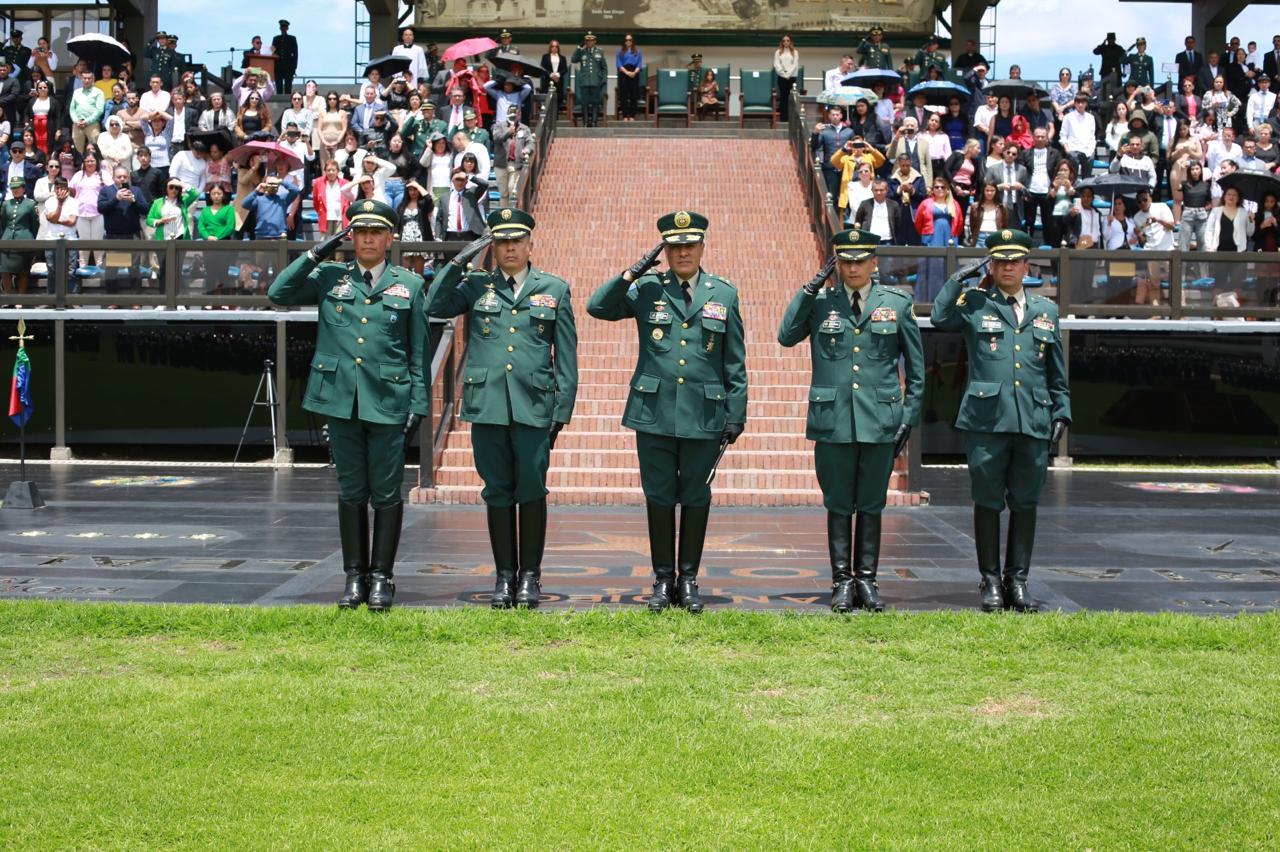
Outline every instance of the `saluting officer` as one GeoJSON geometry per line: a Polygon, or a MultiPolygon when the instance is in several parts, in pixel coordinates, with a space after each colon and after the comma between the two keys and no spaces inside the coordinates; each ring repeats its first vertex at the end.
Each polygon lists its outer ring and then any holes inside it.
{"type": "Polygon", "coordinates": [[[608,68],[603,50],[598,47],[596,37],[591,31],[584,36],[584,43],[575,49],[570,61],[578,66],[577,76],[578,92],[581,98],[584,123],[588,127],[597,126],[601,113],[605,88],[608,78],[608,68]]]}
{"type": "Polygon", "coordinates": [[[267,292],[271,302],[281,305],[319,304],[316,350],[303,402],[303,409],[329,417],[329,431],[340,493],[339,522],[346,586],[339,607],[356,608],[366,601],[371,612],[390,609],[394,596],[393,572],[403,516],[402,486],[405,442],[428,410],[424,368],[428,336],[424,280],[403,267],[389,265],[386,259],[399,218],[390,206],[375,200],[361,200],[350,205],[350,226],[295,260],[278,275],[267,292]],[[326,262],[349,230],[356,250],[354,263],[326,262]],[[373,504],[372,557],[370,551],[367,506],[373,504]]]}
{"type": "Polygon", "coordinates": [[[541,592],[540,579],[547,520],[546,483],[551,447],[573,413],[577,387],[576,331],[568,283],[530,265],[534,217],[516,208],[501,208],[488,215],[489,234],[469,245],[447,265],[429,290],[428,314],[445,319],[469,312],[469,345],[463,385],[462,419],[471,423],[475,467],[486,485],[482,492],[497,576],[491,607],[538,606],[541,592]],[[494,272],[464,272],[467,263],[491,242],[498,269],[494,272]]]}
{"type": "Polygon", "coordinates": [[[936,67],[940,72],[945,74],[949,67],[947,57],[939,51],[939,41],[937,37],[931,36],[926,41],[923,47],[918,50],[914,56],[914,61],[917,66],[922,77],[927,77],[930,67],[936,67]]]}
{"type": "Polygon", "coordinates": [[[674,604],[695,613],[703,610],[696,580],[702,555],[711,498],[710,477],[721,446],[735,442],[745,427],[748,385],[743,327],[736,288],[729,281],[701,270],[708,219],[694,212],[678,211],[657,220],[662,242],[620,275],[602,285],[588,302],[588,314],[607,321],[635,319],[640,349],[622,424],[635,430],[642,488],[646,499],[649,537],[655,581],[648,608],[657,612],[674,604]],[[664,250],[670,271],[645,275],[664,250]],[[675,505],[681,504],[677,588],[675,505]]]}
{"type": "Polygon", "coordinates": [[[788,348],[811,338],[812,375],[806,437],[815,442],[815,466],[827,510],[828,543],[832,572],[832,611],[849,612],[854,604],[871,611],[883,611],[876,584],[881,534],[881,518],[894,461],[905,446],[913,426],[918,425],[924,379],[921,333],[914,317],[912,298],[900,290],[875,283],[877,234],[857,229],[838,232],[830,241],[835,256],[795,296],[783,316],[777,340],[788,348]],[[905,360],[905,390],[899,385],[898,359],[905,360]],[[855,510],[858,516],[853,547],[850,540],[855,510]],[[823,288],[834,269],[837,273],[835,284],[823,288]]]}
{"type": "Polygon", "coordinates": [[[1135,43],[1136,52],[1126,56],[1126,64],[1129,68],[1129,80],[1139,86],[1154,86],[1154,65],[1153,58],[1146,53],[1147,42],[1144,37],[1139,37],[1135,43]]]}
{"type": "Polygon", "coordinates": [[[883,42],[883,30],[879,27],[872,27],[869,33],[869,38],[862,41],[857,48],[857,52],[861,58],[863,68],[893,70],[893,63],[889,46],[883,42]]]}
{"type": "Polygon", "coordinates": [[[1036,525],[1036,511],[1051,451],[1055,450],[1070,420],[1070,402],[1057,306],[1051,301],[1023,290],[1032,239],[1022,231],[1008,229],[997,232],[987,245],[991,271],[978,287],[962,290],[964,280],[977,276],[986,261],[970,265],[947,280],[933,305],[932,324],[942,330],[963,332],[968,353],[969,377],[955,426],[964,432],[974,506],[974,525],[982,609],[987,612],[1009,607],[1022,611],[1036,611],[1037,605],[1026,590],[1036,525]],[[1000,567],[1000,515],[1007,502],[1010,512],[1006,558],[1002,583],[1000,567]]]}

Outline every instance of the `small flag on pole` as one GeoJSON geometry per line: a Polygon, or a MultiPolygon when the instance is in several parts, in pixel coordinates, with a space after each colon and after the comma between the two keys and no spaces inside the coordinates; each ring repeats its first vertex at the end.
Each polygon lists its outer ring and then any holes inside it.
{"type": "Polygon", "coordinates": [[[33,412],[30,390],[31,367],[29,357],[25,350],[25,340],[33,338],[25,334],[25,320],[19,320],[17,338],[19,345],[15,360],[10,388],[8,414],[11,420],[22,429],[30,419],[33,412]]]}

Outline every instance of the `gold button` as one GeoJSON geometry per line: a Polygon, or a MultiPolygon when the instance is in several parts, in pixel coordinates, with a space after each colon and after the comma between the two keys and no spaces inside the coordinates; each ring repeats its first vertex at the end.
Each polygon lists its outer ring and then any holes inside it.
{"type": "Polygon", "coordinates": [[[342,313],[343,311],[343,306],[341,305],[337,305],[335,309],[337,313],[342,313]]]}
{"type": "Polygon", "coordinates": [[[979,391],[977,395],[980,397],[985,396],[984,391],[979,391]]]}
{"type": "Polygon", "coordinates": [[[682,339],[682,340],[679,341],[680,346],[687,346],[687,341],[686,341],[682,339]]]}
{"type": "Polygon", "coordinates": [[[359,365],[363,363],[363,361],[361,357],[357,357],[355,360],[355,364],[359,365]]]}
{"type": "Polygon", "coordinates": [[[1015,381],[1014,383],[1015,387],[1020,387],[1020,381],[1016,380],[1015,381]]]}
{"type": "Polygon", "coordinates": [[[683,377],[679,377],[677,380],[678,385],[679,384],[684,384],[684,380],[685,381],[683,377]]]}
{"type": "Polygon", "coordinates": [[[679,362],[678,362],[680,366],[685,366],[686,364],[686,360],[684,359],[680,359],[679,362]]]}
{"type": "Polygon", "coordinates": [[[1021,365],[1020,366],[1020,362],[1015,362],[1015,369],[1020,369],[1021,365]]]}
{"type": "Polygon", "coordinates": [[[853,364],[853,371],[855,372],[859,372],[860,370],[860,366],[855,364],[854,366],[853,364]]]}
{"type": "Polygon", "coordinates": [[[855,335],[859,335],[862,333],[861,329],[856,328],[854,329],[854,333],[855,335]]]}
{"type": "Polygon", "coordinates": [[[358,339],[357,337],[357,343],[361,345],[363,345],[365,341],[363,337],[359,337],[358,339]]]}
{"type": "Polygon", "coordinates": [[[510,311],[513,316],[518,314],[518,310],[514,308],[510,311]]]}
{"type": "Polygon", "coordinates": [[[856,346],[854,347],[853,348],[853,352],[856,353],[860,353],[860,347],[856,346]]]}
{"type": "Polygon", "coordinates": [[[368,305],[372,304],[372,300],[367,298],[364,301],[365,304],[368,305]]]}
{"type": "Polygon", "coordinates": [[[1015,344],[1015,351],[1021,351],[1021,347],[1020,344],[1015,344]]]}
{"type": "Polygon", "coordinates": [[[506,366],[506,370],[509,372],[513,370],[513,365],[509,363],[506,366]]]}
{"type": "Polygon", "coordinates": [[[512,346],[508,346],[507,349],[508,352],[512,352],[514,351],[514,347],[512,346]]]}
{"type": "Polygon", "coordinates": [[[323,369],[324,365],[322,364],[318,364],[317,367],[319,369],[323,369]]]}
{"type": "Polygon", "coordinates": [[[366,317],[362,317],[361,320],[361,324],[367,324],[368,322],[368,318],[366,317]]]}
{"type": "Polygon", "coordinates": [[[682,323],[682,328],[686,329],[689,327],[687,321],[686,323],[682,323]]]}
{"type": "Polygon", "coordinates": [[[855,383],[852,384],[852,389],[856,390],[860,388],[859,384],[855,382],[855,383]]]}
{"type": "Polygon", "coordinates": [[[509,332],[513,334],[517,331],[516,330],[515,327],[509,327],[509,332]]]}

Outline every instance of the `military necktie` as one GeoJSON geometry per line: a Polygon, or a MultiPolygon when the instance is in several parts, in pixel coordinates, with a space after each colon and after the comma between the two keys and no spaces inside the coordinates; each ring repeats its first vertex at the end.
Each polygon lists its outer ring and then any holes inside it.
{"type": "Polygon", "coordinates": [[[683,298],[686,308],[691,307],[692,299],[689,282],[685,281],[681,281],[681,287],[683,298]]]}
{"type": "Polygon", "coordinates": [[[852,314],[856,322],[859,321],[862,313],[861,304],[861,293],[855,289],[851,294],[850,301],[852,314]]]}
{"type": "Polygon", "coordinates": [[[1013,296],[1006,297],[1006,301],[1010,307],[1013,314],[1018,325],[1021,325],[1022,318],[1019,304],[1017,299],[1013,296]]]}
{"type": "Polygon", "coordinates": [[[511,276],[507,276],[505,280],[513,301],[516,297],[517,299],[516,284],[515,278],[511,276]]]}
{"type": "Polygon", "coordinates": [[[371,293],[373,286],[372,275],[370,270],[365,270],[363,273],[363,278],[367,288],[371,293]]]}

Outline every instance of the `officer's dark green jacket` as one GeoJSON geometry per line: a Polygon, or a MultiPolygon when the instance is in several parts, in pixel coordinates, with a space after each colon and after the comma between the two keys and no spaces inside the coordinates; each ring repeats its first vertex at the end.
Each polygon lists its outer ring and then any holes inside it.
{"type": "Polygon", "coordinates": [[[960,282],[951,277],[944,285],[933,306],[931,317],[933,326],[941,330],[962,332],[968,352],[968,383],[956,423],[958,430],[994,433],[1017,433],[1048,440],[1053,419],[1071,420],[1070,405],[1057,307],[1051,300],[1027,293],[1023,322],[1017,325],[1012,307],[1002,300],[999,289],[972,288],[962,291],[960,282]]]}
{"type": "Polygon", "coordinates": [[[635,318],[640,349],[622,425],[641,432],[691,439],[719,439],[727,423],[741,424],[746,422],[748,382],[745,360],[744,331],[736,288],[724,279],[699,271],[696,281],[691,281],[692,304],[686,309],[678,280],[673,273],[647,274],[630,284],[621,275],[603,284],[593,295],[586,308],[592,317],[611,321],[635,318]]]}
{"type": "Polygon", "coordinates": [[[873,284],[859,320],[855,321],[843,287],[823,288],[816,296],[801,290],[788,305],[777,336],[782,346],[793,347],[807,337],[811,340],[812,372],[806,438],[829,443],[891,443],[899,425],[918,426],[924,381],[921,333],[914,317],[912,299],[900,290],[873,284]],[[905,393],[899,382],[898,357],[905,358],[905,393]]]}
{"type": "Polygon", "coordinates": [[[590,48],[582,47],[576,48],[570,59],[571,64],[580,64],[577,74],[577,83],[581,86],[602,86],[607,83],[608,71],[604,52],[599,46],[590,48]]]}
{"type": "Polygon", "coordinates": [[[424,279],[406,269],[388,264],[371,289],[367,288],[356,263],[325,262],[317,265],[304,253],[276,276],[268,291],[269,300],[278,305],[319,304],[317,336],[310,378],[302,401],[305,410],[328,416],[384,424],[402,424],[409,413],[428,414],[424,367],[428,342],[424,279]]]}
{"type": "Polygon", "coordinates": [[[891,51],[888,45],[882,41],[878,46],[868,39],[864,39],[858,46],[857,51],[864,61],[864,67],[874,69],[893,70],[893,65],[891,51]]]}
{"type": "Polygon", "coordinates": [[[434,117],[428,121],[419,115],[408,118],[400,130],[402,137],[410,143],[410,151],[415,158],[419,158],[428,146],[431,134],[437,132],[443,135],[447,132],[447,124],[442,120],[434,117]]]}
{"type": "Polygon", "coordinates": [[[35,240],[39,229],[39,216],[37,204],[28,197],[17,199],[11,197],[5,200],[0,207],[0,238],[8,240],[35,240]]]}
{"type": "Polygon", "coordinates": [[[576,354],[577,338],[569,285],[558,277],[531,267],[518,299],[513,300],[502,273],[464,272],[450,262],[433,282],[426,307],[430,316],[444,318],[470,313],[467,363],[464,371],[462,419],[474,423],[499,425],[520,424],[548,429],[552,422],[569,423],[575,403],[578,379],[576,354]]]}

